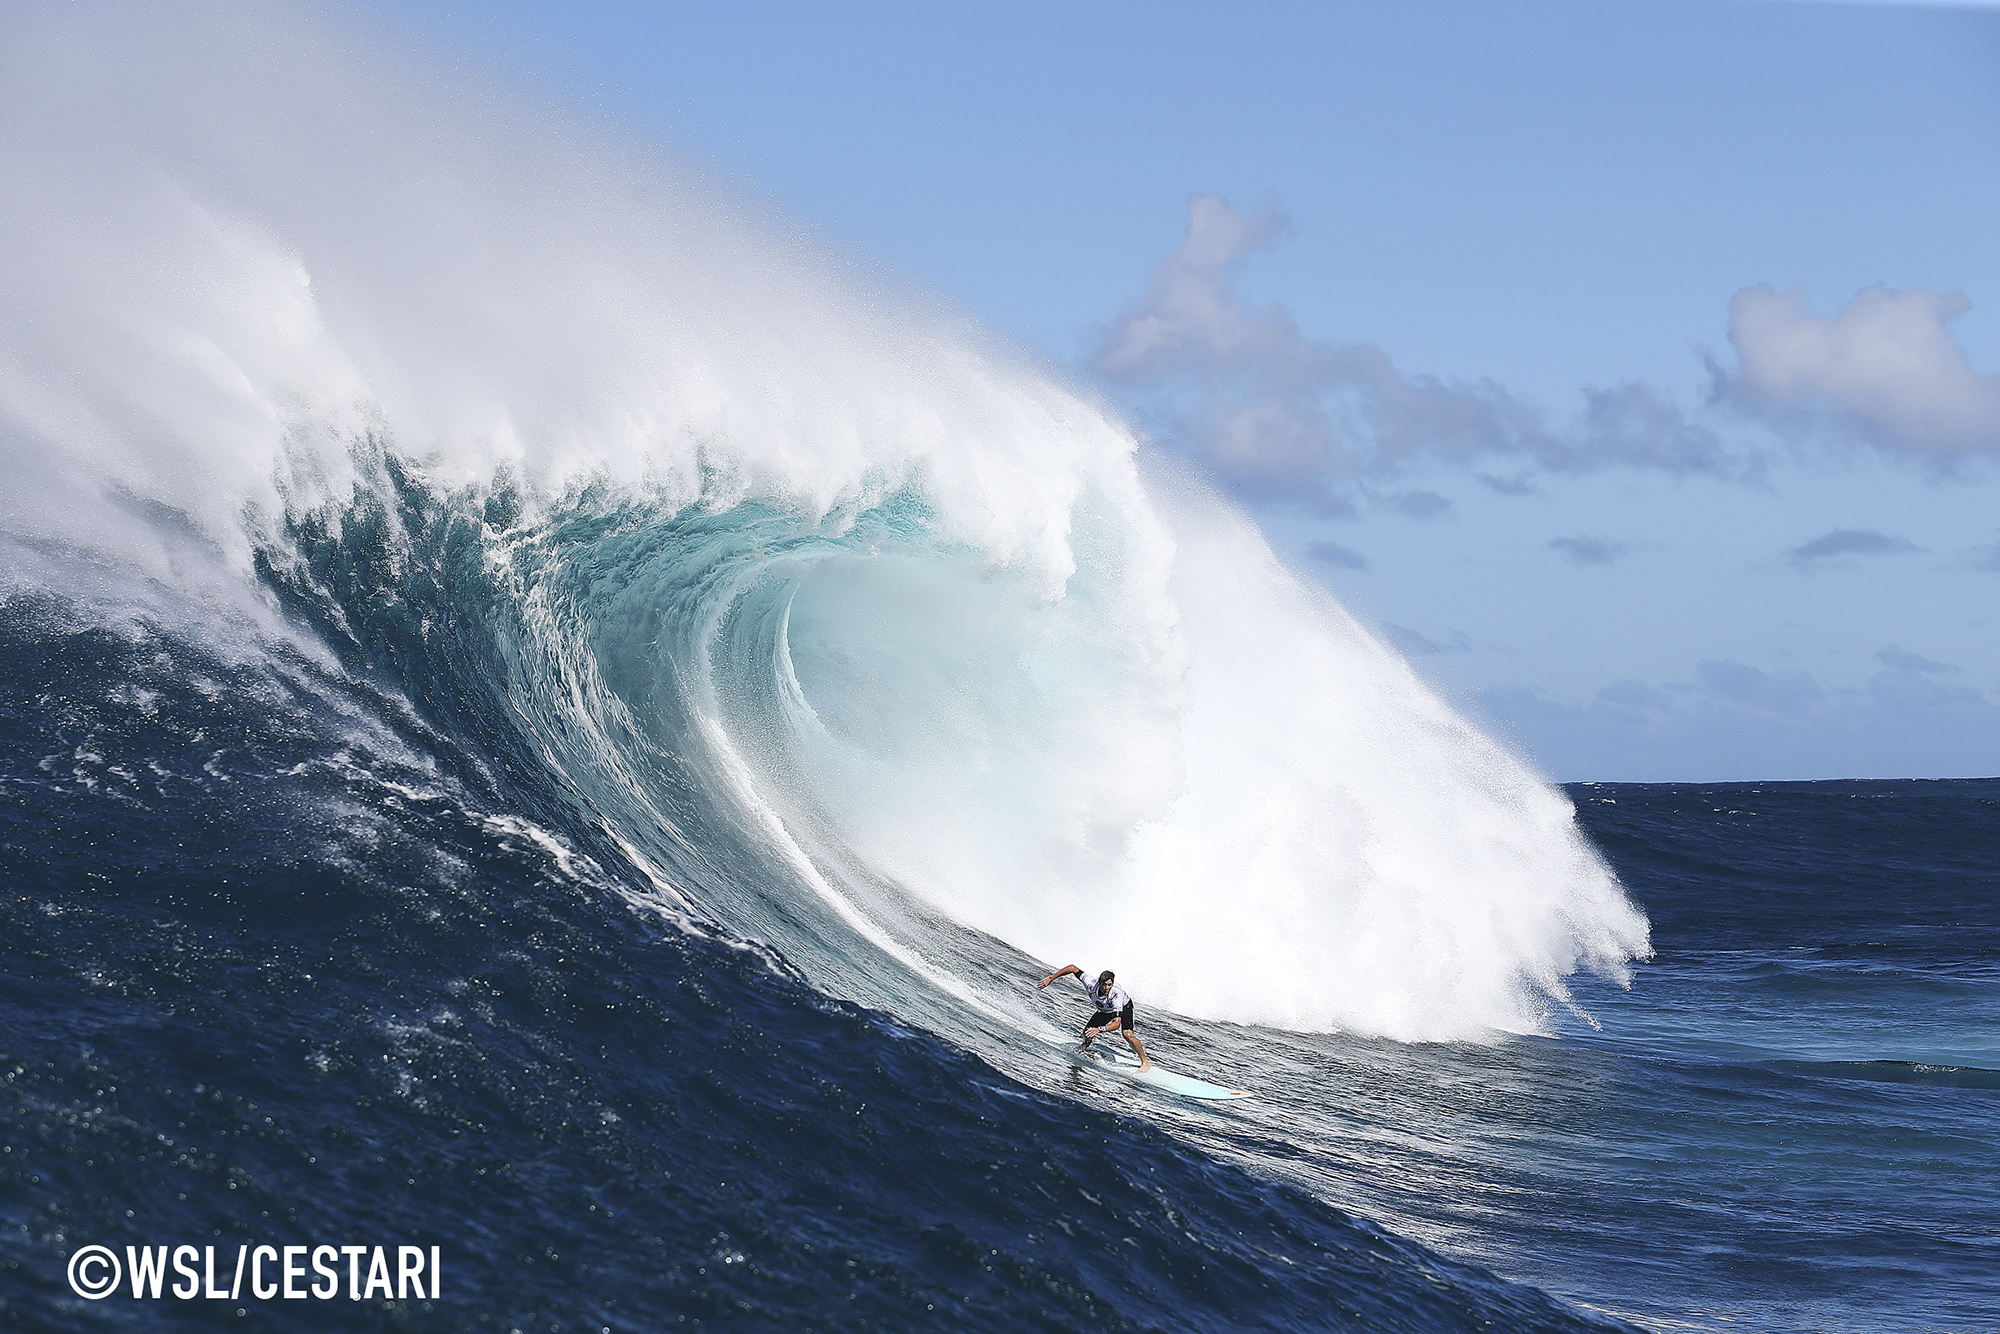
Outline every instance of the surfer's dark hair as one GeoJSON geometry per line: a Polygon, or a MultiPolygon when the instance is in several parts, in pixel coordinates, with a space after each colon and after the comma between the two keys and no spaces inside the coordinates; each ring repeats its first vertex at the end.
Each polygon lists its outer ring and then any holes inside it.
{"type": "Polygon", "coordinates": [[[1097,982],[1100,987],[1106,983],[1113,981],[1115,978],[1115,973],[1111,970],[1104,970],[1098,977],[1097,982]]]}

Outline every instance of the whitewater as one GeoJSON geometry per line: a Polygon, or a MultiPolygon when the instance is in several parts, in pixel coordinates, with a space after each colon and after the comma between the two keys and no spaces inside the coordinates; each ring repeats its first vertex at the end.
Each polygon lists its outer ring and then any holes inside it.
{"type": "MultiPolygon", "coordinates": [[[[1003,1328],[1059,1317],[1123,1328],[1592,1328],[1655,1309],[1576,1251],[1494,1221],[1562,1156],[1534,1128],[1654,950],[1647,921],[1559,791],[1430,688],[1383,640],[1275,556],[1251,519],[1073,379],[653,148],[283,6],[20,8],[0,36],[0,437],[0,587],[8,651],[11,936],[10,1141],[38,1157],[7,1220],[33,1263],[116,1233],[122,1209],[217,1235],[275,1217],[434,1235],[474,1289],[422,1327],[624,1327],[1003,1328]],[[1074,1071],[1054,1048],[1079,1020],[1032,981],[1065,962],[1118,969],[1159,1060],[1260,1094],[1240,1116],[1180,1105],[1074,1071]],[[1143,1259],[1068,1254],[1112,1219],[1143,1259]],[[100,1005],[128,1006],[127,1028],[91,1028],[100,1005]]],[[[56,1328],[80,1308],[16,1262],[9,1311],[56,1328]]],[[[123,1321],[174,1318],[128,1299],[123,1321]]]]}

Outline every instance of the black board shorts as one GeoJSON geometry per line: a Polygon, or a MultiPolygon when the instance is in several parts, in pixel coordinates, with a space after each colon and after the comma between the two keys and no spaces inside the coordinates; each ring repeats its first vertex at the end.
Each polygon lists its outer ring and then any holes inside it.
{"type": "Polygon", "coordinates": [[[1135,1027],[1134,1012],[1134,1003],[1129,1000],[1119,1012],[1100,1011],[1093,1014],[1086,1027],[1099,1030],[1110,1023],[1114,1018],[1119,1020],[1124,1031],[1133,1031],[1135,1027]]]}

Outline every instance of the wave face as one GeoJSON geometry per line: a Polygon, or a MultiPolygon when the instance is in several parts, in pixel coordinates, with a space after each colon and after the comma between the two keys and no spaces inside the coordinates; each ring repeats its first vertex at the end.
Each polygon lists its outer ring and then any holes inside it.
{"type": "MultiPolygon", "coordinates": [[[[144,1035],[29,1059],[49,1103],[170,1048],[125,1132],[44,1125],[64,1186],[110,1203],[95,1162],[122,1162],[164,1200],[188,1156],[156,1157],[143,1134],[241,1119],[256,1140],[237,1160],[265,1206],[289,1193],[329,1227],[389,1220],[474,1237],[492,1171],[500,1240],[475,1263],[488,1297],[609,1322],[613,1312],[518,1271],[537,1163],[575,1214],[567,1244],[602,1256],[608,1292],[651,1317],[756,1310],[820,1327],[1017,1328],[1030,1317],[1147,1325],[1163,1310],[1210,1311],[1214,1326],[1472,1328],[1565,1328],[1581,1317],[1269,1185],[1165,1130],[1136,1128],[1146,1163],[1104,1163],[1045,1072],[1058,1022],[1024,984],[1053,962],[1109,962],[1165,1021],[1434,1041],[1543,1031],[1581,969],[1622,984],[1648,927],[1576,827],[1571,803],[1455,714],[1367,631],[1280,565],[1250,523],[1062,379],[645,153],[375,54],[296,12],[222,7],[166,19],[134,9],[13,13],[0,44],[0,225],[0,440],[13,478],[0,505],[12,752],[24,805],[6,841],[18,879],[45,887],[46,922],[18,904],[25,975],[62,992],[78,976],[146,1018],[144,1035]],[[1036,1223],[948,1164],[976,1159],[1081,1237],[1106,1191],[1157,1261],[1130,1273],[1037,1250],[1036,1223]],[[618,1209],[682,1257],[669,1283],[584,1216],[618,1209]],[[334,1105],[358,1108],[372,1165],[337,1183],[286,1155],[345,1162],[334,1105]],[[1318,1269],[1281,1284],[1237,1236],[1284,1237],[1318,1269]],[[437,1211],[375,1202],[414,1154],[437,1211]],[[947,1126],[955,1157],[889,1151],[947,1126]],[[977,1274],[982,1297],[944,1302],[938,1276],[977,1274]],[[1177,1185],[1170,1216],[1143,1200],[1156,1169],[1177,1185]],[[644,1179],[683,1196],[676,1212],[627,1189],[644,1179]],[[216,1049],[270,1087],[202,1067],[216,1049]]],[[[235,1215],[209,1190],[159,1216],[194,1227],[235,1215]]]]}

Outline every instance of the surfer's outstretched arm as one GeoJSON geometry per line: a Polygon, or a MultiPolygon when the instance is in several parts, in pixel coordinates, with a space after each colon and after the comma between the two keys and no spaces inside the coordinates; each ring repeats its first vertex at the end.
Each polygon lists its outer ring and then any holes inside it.
{"type": "Polygon", "coordinates": [[[1037,982],[1038,988],[1045,988],[1059,978],[1073,974],[1081,976],[1081,969],[1076,964],[1069,964],[1037,982]]]}

